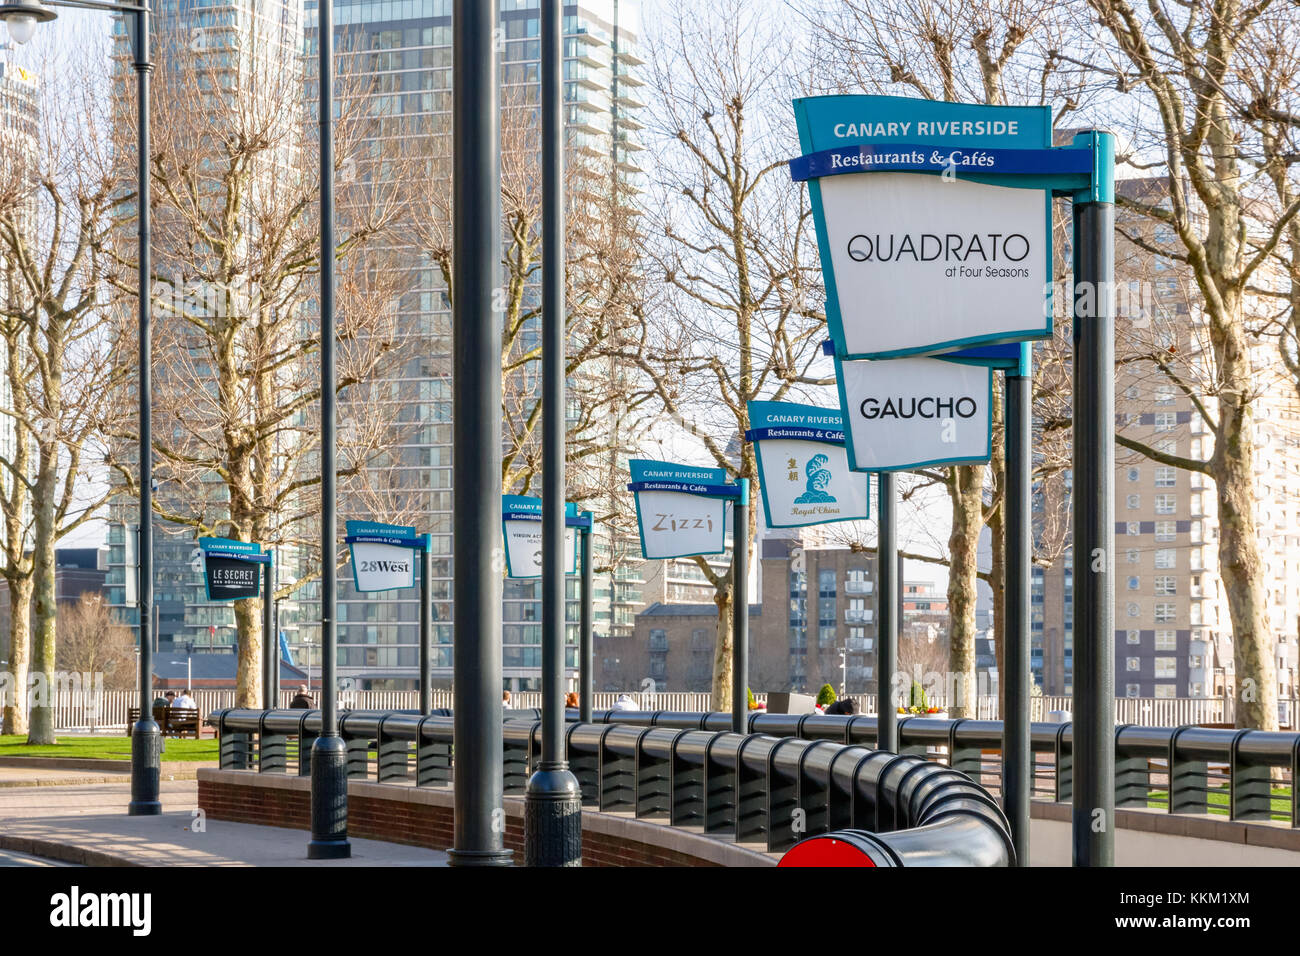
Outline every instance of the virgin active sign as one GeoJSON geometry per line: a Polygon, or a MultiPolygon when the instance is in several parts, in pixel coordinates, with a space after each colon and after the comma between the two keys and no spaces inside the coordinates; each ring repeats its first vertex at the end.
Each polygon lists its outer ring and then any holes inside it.
{"type": "Polygon", "coordinates": [[[628,489],[634,492],[643,557],[648,560],[723,553],[726,549],[726,503],[740,494],[739,486],[727,482],[725,469],[700,467],[649,460],[634,459],[629,462],[632,481],[628,489]]]}
{"type": "MultiPolygon", "coordinates": [[[[542,513],[543,504],[541,499],[533,496],[502,495],[502,524],[508,578],[536,578],[542,576],[543,548],[542,513]]],[[[574,503],[566,503],[566,527],[564,545],[564,563],[567,575],[577,573],[576,532],[572,529],[576,524],[577,511],[574,503]]]]}
{"type": "Polygon", "coordinates": [[[828,324],[840,358],[877,358],[932,353],[968,345],[1050,337],[1052,330],[1052,188],[1061,175],[1087,172],[1093,160],[1090,151],[1052,148],[1050,107],[977,106],[897,97],[852,95],[802,98],[793,102],[804,155],[791,162],[791,177],[808,182],[827,292],[828,324]]]}
{"type": "Polygon", "coordinates": [[[768,527],[782,528],[861,519],[869,517],[868,477],[851,470],[846,448],[843,418],[839,409],[829,409],[805,404],[754,401],[747,404],[751,428],[745,435],[756,447],[765,517],[768,527]]]}

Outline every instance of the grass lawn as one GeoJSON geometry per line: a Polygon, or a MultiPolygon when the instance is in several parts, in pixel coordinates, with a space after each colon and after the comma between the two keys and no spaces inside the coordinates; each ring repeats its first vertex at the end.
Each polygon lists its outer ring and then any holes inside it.
{"type": "MultiPolygon", "coordinates": [[[[129,761],[131,754],[131,740],[124,736],[78,737],[60,737],[54,745],[28,746],[24,735],[1,735],[0,740],[0,756],[18,756],[94,758],[129,761]]],[[[196,740],[190,739],[166,738],[163,762],[214,761],[218,759],[218,741],[212,738],[196,740]]]]}
{"type": "MultiPolygon", "coordinates": [[[[1226,785],[1221,785],[1210,790],[1206,795],[1208,813],[1227,816],[1229,812],[1229,795],[1226,785]]],[[[1290,811],[1291,788],[1274,786],[1270,788],[1271,798],[1271,809],[1273,813],[1289,817],[1290,811]]],[[[1168,795],[1165,789],[1149,791],[1149,807],[1162,809],[1167,806],[1168,795]]]]}

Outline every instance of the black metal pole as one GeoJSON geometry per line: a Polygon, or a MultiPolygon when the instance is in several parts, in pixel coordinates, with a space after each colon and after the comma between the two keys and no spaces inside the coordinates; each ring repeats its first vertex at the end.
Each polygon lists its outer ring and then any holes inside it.
{"type": "Polygon", "coordinates": [[[320,232],[321,476],[321,733],[312,744],[310,761],[311,777],[311,840],[307,851],[310,859],[350,858],[351,847],[347,837],[348,802],[346,772],[346,744],[338,733],[336,652],[337,528],[336,493],[336,371],[334,150],[333,133],[333,53],[334,45],[332,0],[320,0],[318,9],[320,198],[320,232]]]}
{"type": "Polygon", "coordinates": [[[274,579],[274,558],[272,552],[272,560],[264,565],[263,630],[263,671],[264,709],[270,710],[278,707],[280,676],[278,636],[275,626],[274,579]]]}
{"type": "Polygon", "coordinates": [[[160,788],[161,730],[152,716],[153,625],[152,510],[153,483],[151,391],[152,350],[151,333],[151,205],[149,169],[150,143],[150,77],[151,71],[148,3],[141,1],[141,9],[135,13],[135,42],[133,66],[137,81],[138,154],[137,158],[139,414],[139,539],[138,543],[139,686],[140,718],[133,727],[130,815],[161,815],[160,788]]]}
{"type": "Polygon", "coordinates": [[[419,707],[421,715],[428,716],[431,710],[432,654],[432,589],[431,585],[432,569],[431,536],[426,534],[422,536],[423,545],[420,551],[421,564],[420,577],[419,691],[419,707]]]}
{"type": "Polygon", "coordinates": [[[592,514],[584,511],[583,516],[589,524],[581,530],[581,564],[580,653],[580,720],[585,723],[591,722],[594,684],[594,610],[593,605],[594,589],[593,548],[594,527],[591,523],[592,514]]]}
{"type": "Polygon", "coordinates": [[[528,782],[525,801],[525,859],[528,866],[581,866],[581,793],[576,777],[569,771],[565,750],[565,692],[566,570],[564,561],[566,526],[565,435],[566,320],[564,220],[564,147],[562,81],[562,0],[541,0],[541,160],[542,174],[543,530],[542,605],[542,759],[528,782]]]}
{"type": "Polygon", "coordinates": [[[898,752],[898,721],[892,689],[892,684],[897,665],[899,618],[899,593],[900,589],[895,502],[895,474],[881,471],[878,475],[878,577],[879,581],[877,643],[877,749],[898,752]]]}
{"type": "Polygon", "coordinates": [[[749,479],[740,479],[738,496],[734,507],[733,538],[733,677],[732,700],[733,732],[748,733],[748,585],[749,515],[749,479]]]}
{"type": "Polygon", "coordinates": [[[454,511],[454,742],[456,761],[454,780],[454,842],[448,861],[455,866],[510,865],[512,852],[504,849],[502,716],[502,602],[500,402],[502,394],[500,360],[501,315],[495,302],[500,256],[500,189],[498,96],[497,7],[493,0],[455,0],[453,11],[454,244],[453,361],[453,483],[460,505],[454,511]]]}
{"type": "Polygon", "coordinates": [[[1030,569],[1032,556],[1031,515],[1032,382],[1029,365],[1029,347],[1024,345],[1020,367],[1005,376],[1006,412],[1006,509],[1004,523],[1006,576],[1004,610],[1002,682],[1004,691],[1002,791],[1005,812],[1009,822],[1018,865],[1029,866],[1030,812],[1033,769],[1030,718],[1030,569]]]}
{"type": "Polygon", "coordinates": [[[1073,747],[1073,859],[1075,866],[1112,866],[1114,861],[1114,527],[1113,483],[1114,464],[1114,310],[1112,295],[1114,276],[1114,202],[1100,201],[1079,202],[1074,203],[1074,249],[1075,311],[1073,329],[1074,362],[1073,501],[1074,606],[1073,747]]]}

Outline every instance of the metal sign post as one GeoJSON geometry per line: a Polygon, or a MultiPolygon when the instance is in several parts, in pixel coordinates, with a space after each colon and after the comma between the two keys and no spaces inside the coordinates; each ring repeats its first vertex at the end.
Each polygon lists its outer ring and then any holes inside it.
{"type": "Polygon", "coordinates": [[[277,709],[278,704],[280,677],[280,649],[278,636],[275,632],[274,566],[274,552],[267,548],[267,553],[270,559],[263,567],[263,690],[264,710],[277,709]]]}
{"type": "Polygon", "coordinates": [[[749,480],[743,478],[738,481],[738,493],[733,510],[732,608],[733,612],[733,686],[732,690],[733,710],[733,732],[748,733],[748,589],[749,513],[750,509],[749,480]]]}
{"type": "Polygon", "coordinates": [[[591,719],[594,679],[594,610],[593,606],[594,592],[593,545],[594,529],[591,512],[583,512],[582,517],[587,525],[586,530],[581,532],[581,576],[580,637],[580,721],[589,723],[591,719]]]}
{"type": "Polygon", "coordinates": [[[899,744],[897,713],[892,691],[893,676],[896,670],[899,634],[899,593],[900,589],[896,518],[896,476],[891,472],[880,472],[878,476],[878,530],[877,553],[879,585],[877,639],[877,749],[897,753],[899,744]]]}
{"type": "Polygon", "coordinates": [[[419,646],[419,707],[421,715],[427,716],[431,713],[432,689],[432,592],[431,582],[432,572],[431,534],[421,535],[422,545],[419,549],[420,557],[420,623],[419,646]]]}

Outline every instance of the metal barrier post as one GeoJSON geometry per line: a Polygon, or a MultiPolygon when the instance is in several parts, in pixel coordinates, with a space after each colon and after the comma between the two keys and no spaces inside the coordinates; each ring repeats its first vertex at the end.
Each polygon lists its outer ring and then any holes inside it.
{"type": "Polygon", "coordinates": [[[879,580],[877,639],[877,723],[876,749],[897,752],[899,747],[897,712],[892,691],[893,676],[897,668],[898,634],[899,586],[895,500],[895,475],[882,471],[878,476],[878,509],[877,576],[879,580]]]}
{"type": "Polygon", "coordinates": [[[732,592],[733,616],[732,730],[737,733],[747,733],[748,703],[748,630],[749,516],[750,508],[748,479],[742,478],[739,482],[739,496],[736,500],[733,513],[733,588],[732,592]]]}
{"type": "Polygon", "coordinates": [[[1006,372],[1006,480],[1004,530],[1006,570],[1004,628],[1001,636],[1004,648],[1004,691],[1005,703],[1001,786],[1004,809],[1010,824],[1018,865],[1028,866],[1029,856],[1031,781],[1034,759],[1031,747],[1030,648],[1032,529],[1031,496],[1032,401],[1031,354],[1028,344],[1022,342],[1019,368],[1006,372]]]}

